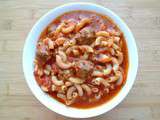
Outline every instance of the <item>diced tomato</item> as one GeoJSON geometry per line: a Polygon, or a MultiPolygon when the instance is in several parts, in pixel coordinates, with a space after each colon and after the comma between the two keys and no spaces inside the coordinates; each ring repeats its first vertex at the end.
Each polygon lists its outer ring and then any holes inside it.
{"type": "Polygon", "coordinates": [[[59,70],[56,64],[52,64],[51,66],[54,73],[55,74],[59,73],[59,70]]]}
{"type": "Polygon", "coordinates": [[[97,65],[95,67],[97,70],[101,70],[105,68],[101,67],[103,66],[97,65]]]}
{"type": "Polygon", "coordinates": [[[71,62],[73,62],[74,58],[72,57],[68,57],[68,61],[71,62]]]}
{"type": "Polygon", "coordinates": [[[106,30],[107,26],[106,26],[103,24],[100,25],[100,30],[106,30]]]}
{"type": "Polygon", "coordinates": [[[42,85],[48,88],[50,88],[52,83],[51,82],[51,78],[47,76],[43,76],[43,77],[39,79],[39,81],[41,84],[42,85]]]}

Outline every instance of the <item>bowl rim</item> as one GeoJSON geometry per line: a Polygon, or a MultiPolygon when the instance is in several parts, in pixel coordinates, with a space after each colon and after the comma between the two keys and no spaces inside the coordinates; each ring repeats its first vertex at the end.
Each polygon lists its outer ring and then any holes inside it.
{"type": "MultiPolygon", "coordinates": [[[[102,114],[107,112],[111,110],[115,107],[122,102],[122,100],[126,97],[133,85],[134,81],[135,81],[138,68],[138,53],[135,39],[134,38],[132,33],[126,24],[119,16],[109,9],[97,4],[85,2],[76,2],[74,3],[68,3],[57,7],[52,9],[41,17],[32,28],[27,37],[24,45],[23,52],[22,65],[23,63],[23,71],[25,78],[26,81],[30,89],[34,95],[40,102],[40,103],[44,105],[51,110],[55,112],[64,116],[75,118],[85,118],[94,117],[102,114]],[[27,47],[27,43],[28,45],[31,38],[31,35],[35,32],[33,32],[45,18],[52,14],[56,11],[58,11],[62,9],[65,9],[69,7],[73,7],[74,6],[86,6],[93,7],[89,10],[93,10],[96,12],[98,11],[94,8],[97,8],[107,12],[109,14],[113,16],[116,20],[120,22],[118,25],[117,23],[115,24],[119,26],[120,23],[126,30],[128,32],[123,34],[127,34],[131,39],[132,46],[134,50],[135,54],[133,55],[134,61],[134,65],[131,65],[130,67],[130,60],[129,58],[129,63],[128,72],[131,66],[133,70],[132,71],[133,73],[131,74],[132,78],[128,78],[129,74],[128,73],[127,77],[126,83],[128,79],[132,79],[130,81],[125,88],[122,88],[118,94],[108,102],[115,101],[117,102],[112,102],[112,103],[108,108],[108,103],[103,104],[99,106],[87,109],[80,109],[69,107],[59,107],[60,105],[59,103],[55,103],[53,104],[60,108],[64,108],[62,109],[64,110],[56,109],[52,106],[48,106],[53,103],[48,100],[47,95],[43,94],[43,96],[43,97],[40,96],[41,94],[37,94],[38,90],[37,90],[32,86],[31,82],[32,78],[30,77],[28,77],[27,68],[26,61],[27,47]],[[122,89],[125,89],[125,92],[120,96],[122,89]],[[68,113],[72,111],[72,113],[68,113]],[[43,98],[44,97],[46,97],[47,98],[43,98]],[[116,97],[119,96],[121,97],[116,97]]],[[[130,58],[130,52],[128,47],[128,57],[130,58]]],[[[114,22],[116,21],[110,16],[109,16],[114,22]]],[[[127,40],[126,38],[127,46],[127,47],[129,46],[127,40]]],[[[79,10],[85,10],[80,8],[79,8],[79,10]]],[[[60,15],[64,13],[66,12],[62,12],[60,15]]]]}

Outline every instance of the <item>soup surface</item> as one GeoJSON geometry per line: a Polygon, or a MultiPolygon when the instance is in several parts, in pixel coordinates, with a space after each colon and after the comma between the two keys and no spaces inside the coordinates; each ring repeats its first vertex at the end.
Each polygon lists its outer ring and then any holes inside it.
{"type": "Polygon", "coordinates": [[[111,19],[107,17],[93,12],[87,11],[71,11],[73,12],[66,13],[58,17],[49,24],[42,33],[37,43],[36,50],[36,55],[34,63],[34,74],[37,82],[43,91],[64,104],[72,107],[81,108],[89,108],[97,106],[102,104],[112,99],[118,93],[125,83],[127,76],[128,64],[128,53],[126,43],[123,34],[117,26],[111,19]]]}

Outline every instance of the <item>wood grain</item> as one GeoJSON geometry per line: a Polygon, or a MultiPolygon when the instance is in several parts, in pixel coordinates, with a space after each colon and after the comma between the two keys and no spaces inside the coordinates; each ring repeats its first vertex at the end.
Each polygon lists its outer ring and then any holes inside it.
{"type": "MultiPolygon", "coordinates": [[[[57,114],[49,110],[41,104],[36,99],[32,94],[27,85],[24,79],[22,68],[22,51],[26,36],[36,21],[45,13],[51,9],[57,6],[62,4],[76,1],[72,0],[66,1],[62,0],[58,1],[59,0],[0,0],[0,120],[67,120],[71,119],[57,114]]],[[[115,12],[121,17],[123,18],[130,28],[135,36],[139,54],[139,68],[137,78],[132,90],[123,102],[111,111],[103,115],[90,119],[89,120],[160,120],[160,1],[158,0],[90,0],[81,0],[84,1],[93,2],[104,6],[109,8],[115,12]]]]}

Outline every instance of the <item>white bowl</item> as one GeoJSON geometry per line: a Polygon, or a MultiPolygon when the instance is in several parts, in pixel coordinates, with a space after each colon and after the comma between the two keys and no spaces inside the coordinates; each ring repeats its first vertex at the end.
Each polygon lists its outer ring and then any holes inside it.
{"type": "Polygon", "coordinates": [[[126,96],[130,90],[135,80],[138,66],[138,55],[135,40],[130,30],[121,18],[116,15],[115,13],[108,9],[104,7],[95,4],[89,3],[69,3],[71,4],[66,4],[51,10],[38,20],[30,32],[26,40],[23,51],[23,69],[26,81],[27,81],[28,85],[32,92],[41,103],[51,110],[62,115],[75,118],[85,118],[97,116],[106,112],[107,112],[112,109],[120,103],[126,96]],[[88,109],[79,109],[65,106],[65,105],[52,98],[41,90],[34,77],[33,70],[33,61],[35,57],[36,44],[41,32],[43,31],[46,26],[58,16],[59,16],[64,13],[69,11],[73,11],[74,10],[83,10],[94,11],[101,14],[108,16],[116,23],[124,34],[128,48],[129,56],[129,63],[128,74],[127,79],[125,84],[118,94],[111,100],[108,102],[97,107],[92,108],[88,109]]]}

